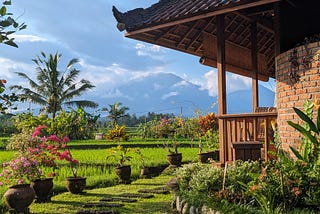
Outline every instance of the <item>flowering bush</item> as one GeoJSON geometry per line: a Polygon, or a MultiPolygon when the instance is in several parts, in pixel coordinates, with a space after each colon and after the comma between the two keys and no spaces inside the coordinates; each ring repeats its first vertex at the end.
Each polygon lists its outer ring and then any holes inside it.
{"type": "Polygon", "coordinates": [[[53,170],[57,165],[55,159],[64,160],[70,163],[71,168],[73,176],[77,178],[77,169],[79,164],[78,160],[74,159],[71,154],[69,149],[67,147],[67,142],[69,142],[69,138],[66,136],[62,138],[62,139],[55,135],[51,135],[47,137],[45,136],[41,137],[40,135],[42,130],[48,127],[41,125],[37,127],[32,135],[30,147],[27,148],[27,153],[30,153],[37,157],[39,162],[41,166],[46,167],[53,167],[53,170]]]}
{"type": "Polygon", "coordinates": [[[27,182],[28,181],[34,180],[40,177],[41,177],[42,173],[41,169],[39,167],[39,162],[31,157],[21,156],[19,156],[14,159],[8,162],[3,163],[3,170],[1,174],[0,172],[0,186],[5,185],[9,185],[22,184],[27,182]]]}
{"type": "Polygon", "coordinates": [[[207,131],[211,129],[213,130],[217,130],[218,126],[218,121],[214,113],[210,113],[205,116],[199,116],[199,124],[201,128],[202,134],[203,135],[205,135],[207,131]]]}
{"type": "Polygon", "coordinates": [[[77,175],[77,168],[79,164],[78,160],[73,159],[69,149],[67,149],[66,144],[69,140],[68,136],[63,138],[62,139],[55,135],[51,135],[47,137],[40,134],[48,127],[41,125],[36,128],[31,137],[27,137],[21,140],[20,144],[21,148],[16,155],[16,158],[10,161],[3,164],[3,170],[0,176],[0,184],[18,184],[48,176],[49,177],[55,176],[54,170],[57,166],[56,160],[67,160],[70,164],[73,176],[76,177],[77,175]],[[48,167],[52,167],[52,172],[45,175],[43,169],[48,167]]]}

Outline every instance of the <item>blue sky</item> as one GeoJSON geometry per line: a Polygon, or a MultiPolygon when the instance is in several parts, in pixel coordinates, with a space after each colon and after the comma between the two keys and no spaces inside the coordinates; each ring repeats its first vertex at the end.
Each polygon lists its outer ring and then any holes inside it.
{"type": "MultiPolygon", "coordinates": [[[[157,0],[97,0],[93,1],[85,0],[33,0],[23,1],[13,0],[12,5],[8,9],[19,21],[27,23],[27,29],[15,34],[16,42],[19,45],[19,49],[0,44],[0,77],[8,81],[7,85],[20,84],[25,85],[22,79],[18,79],[15,71],[27,73],[31,77],[35,77],[35,65],[31,60],[37,56],[42,51],[48,54],[62,53],[61,69],[65,68],[66,62],[73,58],[81,59],[78,67],[82,70],[81,77],[89,80],[96,86],[88,95],[101,96],[132,78],[139,78],[155,72],[166,72],[173,73],[191,82],[198,84],[212,96],[217,95],[217,73],[215,69],[199,64],[199,58],[183,53],[157,46],[126,38],[116,29],[116,22],[111,11],[113,4],[122,12],[139,7],[145,8],[159,1],[157,0]]],[[[229,74],[227,80],[228,92],[251,88],[251,79],[229,74]]],[[[274,82],[263,84],[273,88],[274,82]]]]}

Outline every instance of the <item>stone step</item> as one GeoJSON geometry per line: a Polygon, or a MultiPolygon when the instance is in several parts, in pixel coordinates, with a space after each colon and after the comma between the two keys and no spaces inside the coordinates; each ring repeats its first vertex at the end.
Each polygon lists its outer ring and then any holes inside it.
{"type": "Polygon", "coordinates": [[[130,203],[137,202],[137,199],[128,198],[114,197],[105,197],[99,200],[102,201],[109,202],[113,201],[117,201],[121,202],[130,203]]]}
{"type": "Polygon", "coordinates": [[[137,193],[125,193],[118,195],[121,197],[136,198],[152,198],[155,196],[151,194],[137,193]]]}
{"type": "Polygon", "coordinates": [[[120,212],[113,210],[81,210],[76,213],[78,214],[117,214],[120,212]]]}
{"type": "Polygon", "coordinates": [[[91,203],[85,203],[83,206],[83,208],[101,207],[121,207],[125,205],[118,203],[113,203],[97,202],[93,202],[91,203]]]}
{"type": "Polygon", "coordinates": [[[140,193],[145,193],[160,194],[168,194],[171,192],[166,188],[168,187],[156,187],[158,188],[148,189],[141,189],[137,191],[140,193]]]}

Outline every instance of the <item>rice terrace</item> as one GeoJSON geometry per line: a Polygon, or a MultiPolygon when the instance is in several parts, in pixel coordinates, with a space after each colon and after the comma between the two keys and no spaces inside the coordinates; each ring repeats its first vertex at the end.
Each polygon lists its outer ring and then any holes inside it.
{"type": "Polygon", "coordinates": [[[266,214],[311,214],[320,212],[320,25],[317,19],[320,2],[315,0],[169,0],[77,2],[73,0],[63,2],[2,0],[0,11],[0,213],[21,214],[57,214],[61,213],[94,214],[136,213],[227,214],[266,214]]]}

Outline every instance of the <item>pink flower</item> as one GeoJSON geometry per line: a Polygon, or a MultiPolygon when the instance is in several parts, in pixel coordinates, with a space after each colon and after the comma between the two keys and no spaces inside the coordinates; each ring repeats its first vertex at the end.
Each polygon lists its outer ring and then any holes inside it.
{"type": "Polygon", "coordinates": [[[298,187],[293,187],[291,191],[296,197],[301,194],[301,193],[298,187]]]}
{"type": "Polygon", "coordinates": [[[46,139],[60,143],[61,141],[61,139],[55,135],[52,135],[50,136],[46,139]]]}
{"type": "Polygon", "coordinates": [[[32,133],[32,138],[36,137],[40,134],[42,129],[47,128],[47,126],[41,125],[39,125],[35,130],[33,134],[32,133]]]}
{"type": "Polygon", "coordinates": [[[24,182],[24,180],[23,179],[19,179],[18,182],[18,184],[23,184],[24,182]]]}
{"type": "Polygon", "coordinates": [[[68,136],[64,136],[66,137],[63,137],[63,142],[66,143],[70,141],[69,137],[68,136]]]}

